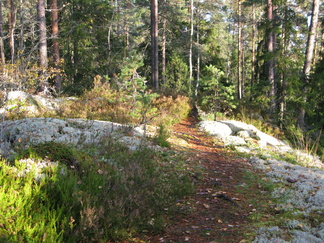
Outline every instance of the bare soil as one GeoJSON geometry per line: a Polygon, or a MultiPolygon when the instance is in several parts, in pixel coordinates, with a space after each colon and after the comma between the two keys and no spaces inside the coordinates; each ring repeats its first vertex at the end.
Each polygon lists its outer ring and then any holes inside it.
{"type": "Polygon", "coordinates": [[[197,243],[228,242],[246,242],[251,241],[246,234],[252,231],[250,220],[248,218],[253,209],[249,203],[249,199],[253,193],[246,190],[239,190],[241,184],[244,183],[243,179],[246,169],[250,169],[246,159],[240,158],[233,153],[215,144],[211,137],[207,136],[196,127],[197,121],[193,116],[182,121],[181,123],[174,126],[174,134],[176,138],[183,143],[175,142],[174,149],[185,149],[189,154],[188,165],[192,171],[196,190],[190,197],[179,201],[177,205],[179,209],[177,214],[172,216],[171,220],[172,224],[167,227],[164,232],[158,235],[151,236],[144,242],[192,242],[197,243]]]}

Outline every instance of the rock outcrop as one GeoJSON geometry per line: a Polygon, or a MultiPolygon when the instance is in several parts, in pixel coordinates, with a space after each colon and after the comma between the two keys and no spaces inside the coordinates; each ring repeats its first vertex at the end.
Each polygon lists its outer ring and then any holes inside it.
{"type": "Polygon", "coordinates": [[[103,137],[114,139],[112,140],[122,142],[132,150],[135,150],[142,142],[144,131],[139,128],[134,129],[120,124],[106,121],[89,120],[81,119],[67,119],[45,118],[27,118],[15,121],[5,121],[1,123],[0,128],[1,154],[5,156],[11,152],[11,149],[15,146],[24,146],[30,144],[35,144],[43,142],[53,141],[77,145],[84,144],[97,144],[103,137]],[[127,134],[131,134],[133,136],[127,136],[127,134]]]}
{"type": "Polygon", "coordinates": [[[258,154],[261,150],[263,155],[271,157],[273,153],[280,155],[291,154],[298,158],[302,164],[313,167],[324,168],[324,165],[320,159],[315,156],[310,155],[304,152],[294,149],[290,146],[282,141],[274,137],[260,131],[255,126],[244,123],[239,121],[231,120],[225,120],[223,121],[202,121],[198,124],[199,128],[212,136],[223,142],[224,146],[234,146],[237,151],[250,154],[258,154]]]}

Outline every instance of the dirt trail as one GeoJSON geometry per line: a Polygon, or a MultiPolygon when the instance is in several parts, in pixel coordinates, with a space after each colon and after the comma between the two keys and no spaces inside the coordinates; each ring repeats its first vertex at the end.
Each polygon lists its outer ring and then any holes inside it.
{"type": "Polygon", "coordinates": [[[246,232],[250,230],[247,217],[252,209],[248,204],[249,195],[243,192],[238,190],[240,184],[242,184],[242,177],[244,173],[244,168],[248,167],[245,160],[237,157],[222,148],[215,146],[210,138],[201,132],[195,127],[196,121],[194,118],[188,118],[174,127],[174,133],[176,137],[184,139],[187,142],[181,147],[186,147],[192,155],[188,162],[192,167],[196,189],[195,193],[189,198],[178,203],[179,207],[179,214],[175,215],[173,219],[175,223],[167,228],[163,234],[152,237],[149,242],[192,242],[196,243],[203,242],[247,242],[242,232],[246,232]]]}

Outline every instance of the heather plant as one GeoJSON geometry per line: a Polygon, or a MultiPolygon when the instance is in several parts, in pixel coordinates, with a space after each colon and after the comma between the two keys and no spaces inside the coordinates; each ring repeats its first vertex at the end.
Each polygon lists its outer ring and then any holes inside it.
{"type": "Polygon", "coordinates": [[[182,119],[188,116],[189,113],[191,109],[189,98],[184,96],[179,95],[175,97],[169,96],[162,96],[158,98],[155,100],[153,105],[158,109],[158,112],[159,116],[153,119],[152,122],[155,125],[163,124],[166,128],[170,128],[171,125],[178,123],[182,119]]]}
{"type": "Polygon", "coordinates": [[[58,165],[50,168],[43,168],[42,171],[36,170],[26,170],[26,162],[18,159],[13,165],[1,160],[0,171],[0,206],[2,214],[0,218],[0,240],[11,242],[45,241],[50,242],[79,242],[100,241],[104,242],[125,239],[144,230],[155,231],[161,230],[166,213],[171,213],[175,200],[191,192],[192,188],[187,171],[175,153],[168,156],[162,155],[158,152],[143,147],[135,151],[131,151],[126,147],[109,139],[102,139],[95,145],[85,145],[81,148],[76,148],[69,145],[51,142],[31,146],[24,151],[19,151],[22,158],[30,158],[29,161],[34,161],[35,167],[42,161],[59,161],[58,165]],[[39,172],[45,176],[39,177],[39,172]]]}
{"type": "MultiPolygon", "coordinates": [[[[44,203],[46,199],[47,195],[41,188],[48,182],[44,180],[36,182],[34,178],[36,172],[32,170],[27,173],[23,173],[27,166],[22,163],[17,162],[15,167],[8,165],[3,159],[0,163],[0,209],[1,213],[0,220],[0,242],[28,242],[36,240],[50,242],[61,242],[63,238],[63,229],[57,228],[60,223],[64,223],[64,220],[59,220],[60,216],[63,212],[63,208],[61,207],[52,208],[50,204],[44,203]]],[[[55,181],[55,172],[51,179],[55,181]]]]}
{"type": "Polygon", "coordinates": [[[162,96],[145,89],[144,86],[145,80],[138,77],[136,82],[142,82],[142,85],[134,86],[129,86],[122,88],[118,91],[111,88],[111,85],[106,78],[100,76],[96,76],[93,89],[87,91],[78,99],[66,102],[61,108],[58,117],[79,118],[89,119],[106,120],[126,124],[138,125],[139,124],[152,124],[157,126],[161,124],[168,127],[178,122],[189,114],[191,108],[188,97],[182,96],[178,96],[174,97],[170,96],[162,96]]]}

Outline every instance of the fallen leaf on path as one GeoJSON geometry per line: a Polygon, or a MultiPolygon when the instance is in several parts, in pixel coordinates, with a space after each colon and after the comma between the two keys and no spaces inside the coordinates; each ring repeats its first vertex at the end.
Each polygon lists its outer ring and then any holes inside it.
{"type": "Polygon", "coordinates": [[[203,204],[203,206],[207,209],[211,208],[209,207],[211,206],[207,204],[203,204]]]}

